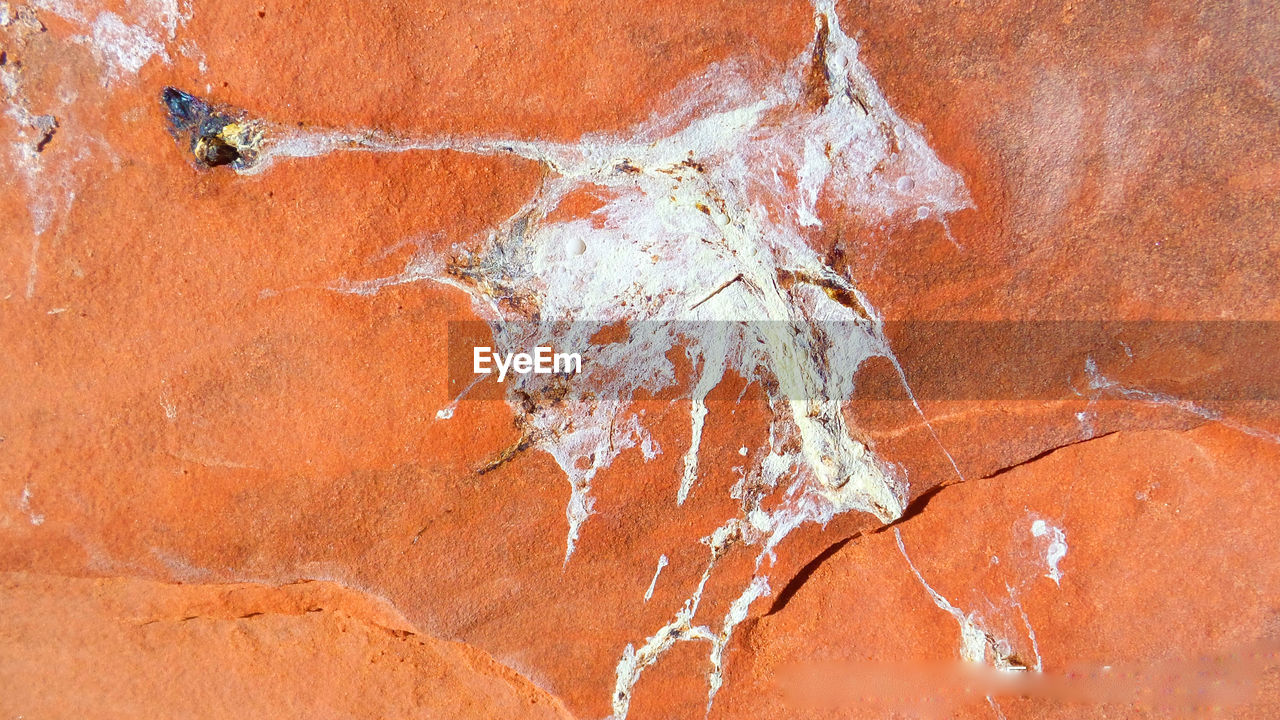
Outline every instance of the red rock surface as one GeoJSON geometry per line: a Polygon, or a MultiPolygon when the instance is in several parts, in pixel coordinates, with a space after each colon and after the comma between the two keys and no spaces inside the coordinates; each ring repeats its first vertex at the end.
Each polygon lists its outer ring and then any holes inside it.
{"type": "MultiPolygon", "coordinates": [[[[430,281],[389,285],[369,295],[341,291],[399,273],[419,254],[470,245],[520,212],[554,174],[549,163],[508,153],[447,150],[283,156],[256,174],[198,167],[169,133],[159,94],[169,84],[299,133],[372,130],[412,138],[475,137],[585,145],[720,96],[731,80],[756,90],[813,61],[814,7],[802,2],[610,3],[182,3],[0,2],[4,95],[0,242],[0,562],[4,674],[34,694],[3,699],[5,711],[32,717],[95,717],[78,685],[112,691],[113,679],[88,670],[106,657],[143,675],[188,657],[182,690],[137,680],[118,701],[121,716],[173,714],[208,691],[210,716],[256,686],[305,714],[504,716],[564,711],[583,718],[608,716],[620,657],[670,621],[694,591],[709,558],[704,539],[740,511],[729,490],[760,461],[770,415],[759,386],[731,375],[710,395],[697,484],[684,505],[675,504],[690,427],[689,399],[648,401],[644,424],[662,454],[625,450],[593,478],[594,507],[566,564],[566,472],[537,447],[484,474],[476,472],[521,438],[518,408],[497,400],[464,401],[440,418],[460,389],[447,384],[448,322],[479,317],[465,293],[430,281]],[[118,629],[142,610],[170,619],[192,605],[210,620],[118,629]],[[308,669],[336,682],[332,696],[308,697],[304,649],[321,656],[308,669]],[[405,661],[354,670],[374,649],[405,661]],[[258,582],[251,604],[220,584],[258,582]],[[311,591],[325,598],[317,615],[296,612],[311,591]],[[670,561],[645,598],[660,554],[670,561]]],[[[1280,25],[1262,6],[909,3],[839,3],[834,10],[886,101],[962,180],[971,208],[886,218],[838,193],[824,193],[798,236],[867,297],[913,387],[995,366],[986,358],[929,356],[927,320],[1262,321],[1237,332],[1248,353],[1129,328],[1120,338],[1079,335],[1051,345],[1042,388],[1030,396],[1011,370],[1011,389],[920,396],[926,425],[882,357],[867,361],[845,412],[853,434],[908,481],[911,503],[897,527],[922,577],[965,612],[996,604],[983,618],[1028,661],[1015,595],[1036,633],[1046,676],[1073,665],[1138,664],[1256,651],[1271,665],[1277,602],[1268,494],[1276,472],[1276,398],[1205,390],[1272,364],[1280,264],[1276,38],[1280,25]],[[1030,512],[1067,534],[1060,586],[1034,572],[1030,512]]],[[[773,677],[785,663],[958,661],[958,623],[933,603],[876,517],[854,511],[795,530],[766,562],[772,596],[756,601],[730,642],[716,717],[775,716],[788,699],[773,677]]],[[[707,703],[708,644],[679,643],[639,679],[628,717],[699,717],[707,703]]],[[[695,619],[715,631],[754,573],[758,548],[735,547],[719,564],[695,619]]],[[[620,191],[588,183],[560,203],[556,222],[590,218],[620,191]]],[[[999,698],[1006,717],[1072,716],[1078,705],[999,698]]],[[[1278,703],[1274,674],[1263,674],[1249,710],[1262,718],[1278,703]]],[[[832,102],[819,82],[767,123],[832,102]]],[[[995,712],[982,700],[963,711],[995,712]]]]}
{"type": "Polygon", "coordinates": [[[255,585],[170,585],[134,579],[77,579],[11,572],[1,579],[0,610],[6,617],[0,632],[0,671],[7,683],[0,710],[13,717],[165,717],[216,718],[236,716],[365,717],[381,716],[571,718],[559,702],[475,648],[422,636],[388,604],[329,583],[311,582],[275,587],[255,585]]]}
{"type": "Polygon", "coordinates": [[[962,643],[959,621],[934,601],[924,583],[982,630],[989,662],[999,653],[1062,683],[1059,689],[994,688],[994,700],[1008,717],[1067,718],[1086,712],[1115,716],[1274,717],[1280,705],[1275,692],[1280,675],[1280,638],[1275,601],[1280,572],[1273,562],[1260,561],[1280,539],[1272,522],[1278,453],[1275,444],[1207,425],[1191,431],[1122,432],[1057,450],[1037,461],[939,493],[919,516],[896,527],[853,538],[828,554],[746,634],[741,681],[725,692],[723,717],[776,717],[783,711],[802,717],[825,717],[835,707],[841,717],[882,717],[919,703],[936,717],[991,716],[992,709],[979,690],[962,691],[965,680],[956,661],[962,643]],[[1055,564],[1050,556],[1053,527],[1064,533],[1065,553],[1055,564]],[[803,695],[798,679],[818,682],[821,691],[803,695]],[[896,672],[903,685],[888,689],[896,672]]]}

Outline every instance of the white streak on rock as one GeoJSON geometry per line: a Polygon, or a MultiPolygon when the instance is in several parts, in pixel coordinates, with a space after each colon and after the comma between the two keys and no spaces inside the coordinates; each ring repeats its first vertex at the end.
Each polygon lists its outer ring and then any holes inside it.
{"type": "MultiPolygon", "coordinates": [[[[43,235],[70,210],[76,197],[78,182],[70,169],[90,156],[95,145],[107,148],[107,156],[114,158],[106,141],[87,128],[67,124],[66,110],[75,100],[74,93],[62,92],[58,101],[33,113],[23,93],[18,75],[0,67],[0,80],[9,101],[4,113],[18,123],[19,131],[11,146],[14,164],[25,182],[33,235],[27,273],[26,298],[35,297],[43,235]],[[37,150],[41,137],[49,133],[48,121],[58,132],[58,144],[63,147],[52,162],[37,150]]],[[[87,46],[101,67],[103,84],[109,86],[116,80],[133,78],[150,59],[157,56],[168,62],[167,44],[175,39],[178,29],[191,15],[190,2],[179,3],[175,0],[133,0],[117,10],[124,15],[109,11],[97,12],[99,3],[68,0],[34,0],[29,7],[21,7],[16,16],[17,23],[36,21],[33,9],[56,15],[81,28],[84,34],[70,37],[70,41],[87,46]]]]}
{"type": "Polygon", "coordinates": [[[1105,376],[1099,371],[1095,360],[1091,356],[1086,358],[1085,369],[1090,388],[1096,392],[1110,393],[1118,396],[1152,405],[1170,407],[1185,413],[1216,422],[1256,438],[1270,442],[1280,444],[1280,435],[1225,417],[1221,412],[1172,395],[1125,386],[1105,376]]]}
{"type": "Polygon", "coordinates": [[[66,20],[83,24],[88,22],[85,11],[79,7],[80,3],[73,2],[69,0],[33,0],[31,6],[45,12],[49,12],[66,20]]]}
{"type": "Polygon", "coordinates": [[[662,571],[668,565],[668,559],[665,554],[661,554],[656,569],[649,586],[644,595],[644,602],[647,603],[651,598],[655,589],[658,578],[662,571]]]}
{"type": "Polygon", "coordinates": [[[707,331],[709,335],[698,350],[702,364],[701,370],[691,399],[691,443],[685,455],[683,475],[677,495],[677,504],[683,504],[696,480],[699,451],[704,423],[707,413],[705,402],[707,396],[722,379],[724,375],[729,351],[728,346],[727,326],[722,324],[714,324],[707,331]]]}
{"type": "MultiPolygon", "coordinates": [[[[968,662],[986,664],[1001,672],[1027,672],[1030,668],[1017,657],[1010,643],[983,626],[981,618],[975,612],[965,613],[947,600],[926,581],[909,556],[899,530],[896,526],[894,532],[898,547],[913,574],[928,593],[936,606],[948,613],[957,621],[960,629],[960,644],[959,653],[962,659],[968,662]]],[[[1039,651],[1033,632],[1027,622],[1027,627],[1037,660],[1035,670],[1040,671],[1039,651]]],[[[1013,590],[1009,589],[1011,600],[1021,611],[1021,606],[1013,595],[1013,590]]]]}
{"type": "Polygon", "coordinates": [[[731,605],[722,623],[720,632],[713,641],[713,647],[710,655],[711,669],[708,674],[708,696],[706,709],[709,715],[717,692],[723,686],[724,656],[735,629],[746,618],[751,605],[759,598],[770,594],[770,588],[766,578],[757,576],[731,605]]]}
{"type": "Polygon", "coordinates": [[[894,533],[898,547],[913,574],[928,593],[936,606],[950,614],[958,623],[960,628],[960,654],[962,659],[975,663],[986,663],[988,635],[979,625],[974,616],[965,614],[934,589],[925,579],[909,557],[898,528],[894,527],[894,533]]]}
{"type": "Polygon", "coordinates": [[[742,539],[741,529],[736,521],[731,520],[702,541],[710,547],[711,556],[696,588],[670,622],[660,628],[638,649],[629,643],[624,650],[615,672],[616,676],[615,687],[612,699],[612,720],[621,720],[627,716],[634,688],[644,670],[655,663],[678,642],[705,641],[711,643],[714,651],[720,637],[705,626],[691,624],[700,604],[707,583],[717,562],[731,546],[742,539]]]}
{"type": "Polygon", "coordinates": [[[1035,632],[1030,622],[1026,612],[1020,601],[1016,596],[1013,587],[1006,585],[1006,589],[1009,594],[1011,602],[1017,609],[1019,613],[1033,650],[1036,660],[1034,668],[1036,672],[1043,672],[1043,661],[1039,650],[1038,643],[1035,632]]]}
{"type": "Polygon", "coordinates": [[[53,169],[40,149],[42,141],[52,135],[55,131],[65,133],[65,128],[60,129],[55,115],[34,113],[24,92],[22,76],[6,67],[0,67],[0,81],[7,103],[3,114],[15,123],[17,131],[9,145],[10,157],[13,166],[26,188],[28,209],[32,224],[32,234],[27,273],[25,295],[29,299],[34,298],[37,285],[42,237],[60,214],[70,208],[75,198],[75,191],[67,167],[84,158],[88,152],[84,144],[65,156],[63,162],[53,169]]]}
{"type": "Polygon", "coordinates": [[[437,411],[435,416],[437,420],[447,420],[452,419],[456,410],[458,404],[475,386],[488,376],[480,375],[474,379],[445,407],[437,411]]]}

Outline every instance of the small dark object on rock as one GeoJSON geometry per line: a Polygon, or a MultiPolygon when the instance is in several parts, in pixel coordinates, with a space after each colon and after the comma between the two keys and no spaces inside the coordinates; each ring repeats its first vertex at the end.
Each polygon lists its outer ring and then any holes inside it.
{"type": "Polygon", "coordinates": [[[36,152],[43,152],[48,145],[52,140],[59,126],[57,119],[51,115],[43,115],[35,118],[34,125],[41,135],[35,146],[36,152]]]}
{"type": "Polygon", "coordinates": [[[200,98],[173,87],[165,87],[160,98],[166,109],[171,132],[178,139],[187,138],[190,150],[197,164],[203,167],[229,165],[236,169],[243,169],[252,165],[262,139],[261,126],[247,118],[244,112],[233,108],[213,106],[200,98]]]}

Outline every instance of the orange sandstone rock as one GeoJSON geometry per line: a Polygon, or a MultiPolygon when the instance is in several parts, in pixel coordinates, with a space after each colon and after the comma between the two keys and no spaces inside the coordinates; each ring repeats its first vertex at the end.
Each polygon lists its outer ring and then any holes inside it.
{"type": "Polygon", "coordinates": [[[175,716],[199,718],[302,716],[315,717],[468,717],[571,718],[559,701],[475,648],[422,635],[386,602],[322,581],[276,587],[257,585],[170,585],[134,579],[75,579],[28,573],[7,573],[0,582],[0,639],[0,673],[7,681],[0,709],[15,717],[116,717],[175,716]]]}
{"type": "Polygon", "coordinates": [[[1271,717],[1280,702],[1275,683],[1280,664],[1275,602],[1280,576],[1274,563],[1259,561],[1276,541],[1270,488],[1278,476],[1276,445],[1217,425],[1186,431],[1123,432],[1065,448],[991,478],[941,491],[919,515],[895,527],[853,538],[825,555],[751,628],[736,661],[741,681],[725,694],[722,717],[774,717],[784,707],[802,717],[880,717],[905,710],[940,717],[989,717],[994,709],[1010,717],[1061,718],[1106,712],[1133,717],[1271,717]],[[982,665],[1006,670],[981,674],[982,665]]]}
{"type": "MultiPolygon", "coordinates": [[[[712,550],[703,541],[733,518],[754,538],[719,557],[685,636],[634,683],[629,717],[695,717],[705,712],[716,639],[751,582],[766,575],[771,594],[752,603],[719,654],[724,685],[712,711],[726,717],[776,710],[775,658],[807,662],[843,637],[824,606],[858,619],[865,656],[914,662],[955,660],[959,625],[920,587],[877,517],[858,511],[798,527],[769,553],[738,492],[773,454],[768,383],[730,371],[707,397],[696,484],[677,505],[691,439],[691,389],[704,365],[673,352],[682,390],[635,402],[657,456],[624,447],[591,478],[592,507],[566,563],[566,469],[532,440],[520,402],[458,397],[448,380],[449,322],[483,319],[487,303],[445,284],[419,261],[492,248],[494,233],[510,238],[535,201],[565,191],[537,227],[608,231],[628,202],[667,202],[638,184],[676,175],[701,198],[673,214],[702,249],[748,221],[769,227],[756,251],[787,235],[793,260],[812,250],[809,279],[788,265],[776,278],[785,309],[855,297],[884,319],[889,356],[866,359],[840,421],[904,489],[903,542],[924,577],[961,608],[1000,596],[981,553],[951,536],[991,522],[1042,553],[1065,526],[1062,593],[1080,593],[1073,615],[1057,608],[1059,586],[1038,573],[1021,601],[1049,663],[1188,659],[1262,641],[1262,613],[1273,604],[1262,504],[1280,420],[1257,370],[1274,356],[1277,131],[1271,18],[1258,8],[860,3],[805,2],[619,3],[177,4],[83,0],[0,4],[0,75],[4,88],[0,249],[0,569],[18,574],[0,593],[33,638],[58,636],[87,649],[62,675],[26,659],[11,667],[54,699],[70,699],[98,653],[125,653],[143,674],[198,646],[230,677],[299,698],[293,677],[253,675],[302,648],[331,652],[335,704],[349,690],[390,716],[429,696],[397,695],[444,666],[477,704],[429,693],[441,713],[514,716],[539,687],[581,718],[615,713],[620,661],[675,619],[697,591],[712,550]],[[1068,333],[1028,368],[1015,350],[936,357],[937,320],[1237,321],[1238,350],[1145,329],[1119,334],[1068,333]],[[243,111],[288,142],[268,166],[202,169],[170,134],[160,94],[168,85],[243,111]],[[325,580],[383,597],[449,661],[361,619],[344,590],[338,611],[234,619],[220,583],[264,583],[252,606],[295,607],[298,580],[325,580]],[[1149,567],[1114,535],[1147,503],[1110,496],[1144,492],[1156,469],[1189,494],[1179,507],[1196,523],[1154,522],[1172,559],[1149,567]],[[148,603],[197,603],[220,618],[114,632],[133,599],[80,604],[89,587],[148,603]],[[682,126],[772,96],[742,139],[714,152],[677,134],[682,126]],[[857,108],[900,129],[871,123],[851,146],[876,162],[835,182],[826,167],[858,155],[812,141],[864,127],[857,108]],[[1184,599],[1182,555],[1222,583],[1256,580],[1255,598],[1217,592],[1184,599]],[[870,197],[917,197],[957,177],[970,206],[871,207],[870,197]],[[711,189],[759,201],[724,213],[700,179],[739,163],[751,172],[711,189]],[[1166,654],[1142,620],[1157,586],[1176,598],[1149,616],[1181,628],[1166,654]],[[342,671],[376,644],[412,670],[342,671]],[[980,392],[930,393],[934,380],[957,377],[980,392]],[[1019,509],[1033,497],[1044,506],[1040,536],[1019,509]],[[1069,497],[1086,517],[1060,526],[1058,499],[1069,497]],[[1074,587],[1088,572],[1072,564],[1093,563],[1109,587],[1074,587]],[[596,157],[583,148],[649,152],[653,159],[596,157]],[[1208,627],[1233,643],[1196,644],[1190,627],[1208,627]],[[925,172],[885,175],[932,152],[925,172]],[[1214,531],[1212,517],[1237,518],[1230,537],[1214,531]],[[253,651],[231,642],[242,630],[261,640],[253,651]],[[659,160],[661,141],[693,154],[659,160]],[[525,679],[475,660],[481,650],[525,679]],[[771,161],[762,147],[801,149],[771,161]],[[852,555],[863,569],[826,569],[852,555]],[[806,176],[828,182],[807,196],[806,176]],[[839,59],[857,41],[856,65],[839,59]]],[[[128,685],[134,707],[165,715],[192,698],[165,685],[128,685]]],[[[701,259],[674,273],[657,253],[616,271],[663,282],[720,266],[701,259]]],[[[695,287],[723,303],[752,296],[740,271],[695,287]]],[[[1027,664],[1019,617],[1003,605],[1001,635],[1027,664]]],[[[1006,716],[1055,712],[1051,705],[998,700],[1006,716]]],[[[586,277],[566,294],[586,297],[603,282],[586,277]]],[[[777,495],[758,509],[767,516],[786,504],[777,495]]]]}

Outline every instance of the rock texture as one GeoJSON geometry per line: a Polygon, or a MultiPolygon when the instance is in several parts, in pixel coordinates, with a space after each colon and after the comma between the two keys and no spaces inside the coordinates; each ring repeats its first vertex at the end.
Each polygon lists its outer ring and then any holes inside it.
{"type": "Polygon", "coordinates": [[[1266,517],[1275,511],[1270,489],[1277,478],[1277,446],[1220,427],[1206,426],[1190,431],[1122,432],[1063,448],[1031,463],[939,493],[919,516],[901,525],[852,538],[817,561],[748,633],[741,681],[725,691],[725,717],[775,717],[783,711],[816,718],[837,707],[842,717],[884,717],[907,710],[939,717],[990,717],[993,710],[1009,717],[1077,717],[1082,712],[1128,716],[1274,717],[1280,641],[1275,603],[1280,574],[1274,563],[1258,562],[1278,540],[1266,517]],[[955,659],[968,655],[1017,678],[1002,685],[998,676],[969,675],[955,659]]]}
{"type": "MultiPolygon", "coordinates": [[[[915,713],[1056,717],[1101,711],[1158,718],[1199,702],[1150,690],[1216,662],[1231,682],[1206,690],[1225,717],[1274,715],[1277,593],[1271,516],[1280,426],[1274,375],[1280,275],[1277,21],[1259,5],[891,2],[243,3],[36,1],[1,3],[0,398],[0,673],[22,692],[0,698],[4,712],[32,718],[204,714],[508,717],[884,716],[920,695],[912,671],[943,687],[915,713]],[[735,354],[672,350],[671,384],[573,414],[478,386],[471,398],[449,377],[452,323],[528,319],[533,309],[580,320],[763,318],[796,323],[799,338],[735,354]],[[161,100],[166,87],[183,89],[262,135],[256,161],[202,168],[161,100]],[[1053,683],[1077,667],[1096,674],[1106,665],[1131,674],[1063,689],[1053,683]],[[845,349],[858,371],[821,373],[845,349]],[[808,391],[799,399],[782,382],[794,366],[808,391]]],[[[257,149],[258,136],[235,130],[221,139],[257,149]]]]}
{"type": "Polygon", "coordinates": [[[4,615],[0,668],[7,686],[0,708],[13,717],[163,717],[220,718],[240,715],[318,717],[445,717],[571,718],[560,702],[475,648],[422,636],[388,604],[330,583],[308,582],[280,587],[253,585],[169,585],[134,579],[76,579],[11,572],[1,581],[0,610],[4,615]]]}

